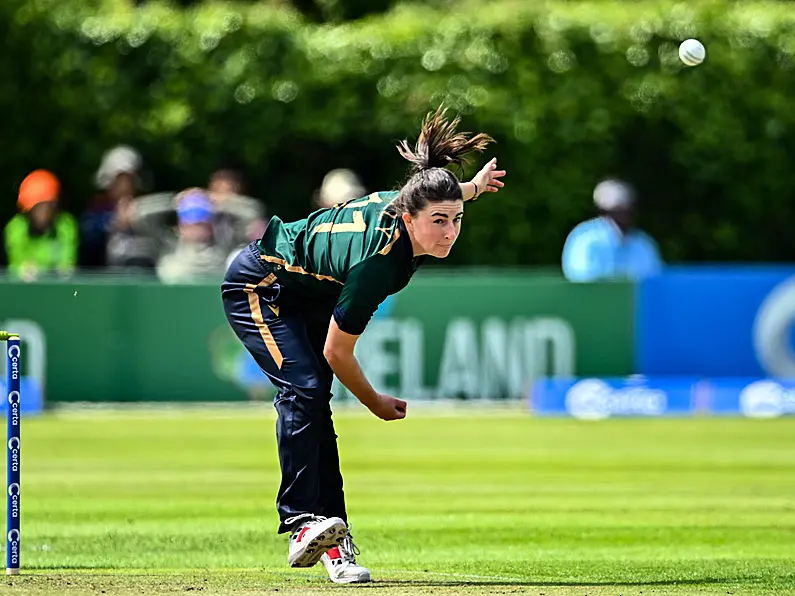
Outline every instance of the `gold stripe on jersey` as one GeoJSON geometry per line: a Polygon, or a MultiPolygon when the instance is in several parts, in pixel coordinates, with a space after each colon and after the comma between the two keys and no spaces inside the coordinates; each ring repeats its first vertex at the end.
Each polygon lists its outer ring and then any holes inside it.
{"type": "Polygon", "coordinates": [[[269,275],[256,285],[252,284],[246,284],[245,292],[255,291],[257,287],[267,287],[273,284],[277,279],[275,275],[271,273],[269,275]]]}
{"type": "Polygon", "coordinates": [[[369,198],[357,201],[351,203],[343,204],[342,207],[346,209],[351,208],[355,208],[364,207],[371,203],[382,203],[383,201],[378,195],[378,193],[372,193],[367,197],[369,198]]]}
{"type": "Polygon", "coordinates": [[[344,223],[328,222],[317,225],[312,231],[312,234],[319,233],[333,233],[348,232],[361,233],[366,231],[367,227],[362,211],[354,211],[352,215],[353,221],[352,223],[344,223]]]}
{"type": "Polygon", "coordinates": [[[391,238],[393,230],[392,226],[388,228],[380,227],[373,228],[374,229],[383,233],[388,237],[386,238],[391,238]]]}
{"type": "Polygon", "coordinates": [[[386,246],[381,250],[380,250],[378,254],[383,255],[387,255],[391,250],[393,246],[400,236],[400,232],[399,228],[394,230],[394,234],[392,238],[386,246]]]}
{"type": "Polygon", "coordinates": [[[309,275],[321,281],[330,281],[344,286],[344,283],[330,276],[322,275],[308,272],[299,266],[288,264],[285,260],[275,257],[262,254],[260,258],[265,261],[271,263],[282,266],[287,271],[293,273],[297,273],[305,275],[309,275]]]}

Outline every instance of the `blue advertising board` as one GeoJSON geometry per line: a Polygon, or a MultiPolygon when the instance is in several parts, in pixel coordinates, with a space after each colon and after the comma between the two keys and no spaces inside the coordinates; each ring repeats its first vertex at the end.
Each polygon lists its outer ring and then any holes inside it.
{"type": "Polygon", "coordinates": [[[785,415],[795,415],[795,382],[789,381],[778,381],[771,379],[757,379],[727,378],[725,379],[714,379],[704,387],[709,393],[707,399],[710,405],[710,411],[717,414],[740,414],[747,417],[758,418],[773,418],[785,415]]]}
{"type": "Polygon", "coordinates": [[[792,329],[795,322],[795,267],[756,267],[694,267],[672,268],[662,275],[643,282],[638,286],[636,320],[636,371],[642,375],[657,376],[751,377],[760,378],[795,379],[795,353],[792,329]]]}
{"type": "Polygon", "coordinates": [[[695,410],[698,401],[697,380],[690,378],[671,378],[657,379],[634,376],[626,378],[584,378],[566,379],[542,378],[534,383],[529,398],[529,407],[532,413],[539,415],[568,416],[582,419],[595,420],[613,417],[651,417],[688,414],[695,410]]]}
{"type": "Polygon", "coordinates": [[[652,417],[706,415],[739,415],[752,418],[771,418],[795,414],[795,382],[758,378],[645,377],[637,375],[625,378],[583,378],[565,379],[543,378],[534,383],[528,399],[528,407],[533,414],[541,416],[567,416],[587,420],[598,420],[616,417],[652,417]]]}

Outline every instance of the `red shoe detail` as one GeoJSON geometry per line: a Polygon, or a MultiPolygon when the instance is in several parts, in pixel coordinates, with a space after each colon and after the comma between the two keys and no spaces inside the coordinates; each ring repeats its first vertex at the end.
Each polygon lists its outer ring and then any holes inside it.
{"type": "Polygon", "coordinates": [[[331,559],[338,559],[342,558],[342,556],[340,552],[338,547],[334,547],[330,549],[329,549],[326,554],[331,559]]]}
{"type": "Polygon", "coordinates": [[[300,543],[303,537],[308,531],[310,529],[309,526],[304,526],[300,531],[296,539],[296,543],[300,543]]]}

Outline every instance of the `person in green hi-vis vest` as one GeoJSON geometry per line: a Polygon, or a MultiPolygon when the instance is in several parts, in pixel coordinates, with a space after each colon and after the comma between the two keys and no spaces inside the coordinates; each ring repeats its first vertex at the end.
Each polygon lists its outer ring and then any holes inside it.
{"type": "Polygon", "coordinates": [[[4,230],[4,242],[10,276],[27,281],[34,281],[46,275],[55,274],[62,276],[72,275],[76,265],[78,241],[78,230],[76,220],[72,215],[58,209],[60,184],[55,175],[46,170],[34,170],[21,183],[18,198],[18,205],[20,212],[9,221],[4,230]]]}
{"type": "Polygon", "coordinates": [[[457,133],[458,118],[448,121],[444,108],[426,116],[414,148],[405,140],[398,145],[399,153],[413,165],[411,175],[399,191],[375,193],[313,212],[305,219],[289,223],[273,216],[262,238],[243,250],[230,265],[221,289],[226,317],[238,337],[276,388],[277,438],[282,478],[276,503],[280,518],[279,533],[290,532],[288,563],[294,567],[311,567],[321,559],[334,583],[369,582],[371,572],[356,562],[357,551],[349,532],[336,440],[330,409],[331,389],[334,374],[377,418],[396,421],[406,416],[406,402],[377,392],[366,379],[354,355],[354,346],[381,302],[406,286],[427,255],[446,258],[459,234],[465,202],[476,199],[481,193],[499,191],[505,171],[497,170],[496,159],[491,160],[468,182],[463,183],[445,166],[462,165],[467,153],[484,150],[493,139],[486,134],[457,133]]]}

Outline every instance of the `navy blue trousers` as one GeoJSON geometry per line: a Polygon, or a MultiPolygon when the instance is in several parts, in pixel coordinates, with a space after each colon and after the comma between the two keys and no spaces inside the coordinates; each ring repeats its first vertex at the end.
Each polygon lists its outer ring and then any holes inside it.
{"type": "Polygon", "coordinates": [[[229,267],[222,288],[222,299],[227,320],[238,337],[277,389],[274,403],[277,414],[276,431],[281,472],[281,482],[277,497],[277,508],[280,518],[279,533],[289,532],[298,521],[311,515],[334,516],[347,520],[337,444],[330,405],[333,374],[322,353],[334,305],[301,302],[286,291],[260,258],[257,245],[253,243],[239,254],[229,267]]]}

